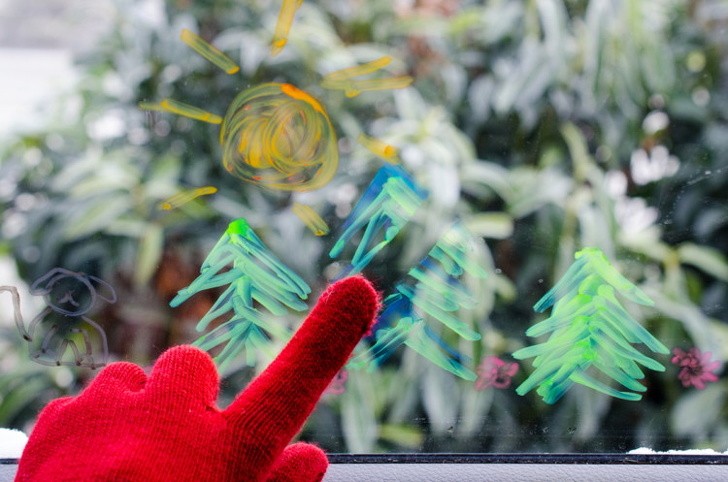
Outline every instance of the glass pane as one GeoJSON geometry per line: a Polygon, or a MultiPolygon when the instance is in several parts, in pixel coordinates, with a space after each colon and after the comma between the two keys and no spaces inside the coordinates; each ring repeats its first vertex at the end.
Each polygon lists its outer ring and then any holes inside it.
{"type": "Polygon", "coordinates": [[[111,2],[51,2],[35,11],[22,2],[0,14],[0,99],[0,178],[1,226],[0,425],[31,429],[38,411],[52,398],[75,393],[106,364],[123,359],[148,367],[169,346],[191,342],[212,354],[224,379],[219,404],[225,407],[279,352],[328,283],[359,272],[371,279],[385,299],[375,327],[325,393],[300,436],[332,452],[623,452],[643,446],[657,449],[728,448],[728,386],[721,372],[728,353],[728,86],[727,11],[723,1],[676,2],[400,0],[196,1],[127,0],[111,2]],[[36,36],[15,27],[19,19],[37,22],[36,36]]]}

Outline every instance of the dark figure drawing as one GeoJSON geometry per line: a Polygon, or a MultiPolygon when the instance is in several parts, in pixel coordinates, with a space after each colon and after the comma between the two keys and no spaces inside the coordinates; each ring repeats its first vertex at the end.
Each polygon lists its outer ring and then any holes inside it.
{"type": "Polygon", "coordinates": [[[73,272],[63,268],[55,268],[31,284],[30,293],[35,296],[43,296],[48,306],[34,318],[26,329],[19,310],[19,298],[16,287],[0,286],[0,291],[9,291],[13,297],[16,324],[22,337],[29,343],[30,358],[41,364],[51,366],[85,366],[93,369],[105,365],[108,355],[108,346],[106,336],[102,328],[86,315],[95,305],[98,299],[111,303],[116,302],[116,295],[112,287],[102,279],[79,272],[73,272]]]}

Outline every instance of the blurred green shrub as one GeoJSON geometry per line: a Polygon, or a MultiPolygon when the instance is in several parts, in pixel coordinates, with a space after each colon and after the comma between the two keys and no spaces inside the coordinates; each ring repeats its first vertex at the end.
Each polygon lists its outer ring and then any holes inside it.
{"type": "MultiPolygon", "coordinates": [[[[151,15],[132,0],[119,0],[115,29],[79,66],[83,74],[77,89],[58,101],[44,129],[20,137],[1,151],[0,177],[16,186],[1,193],[3,242],[28,282],[59,266],[100,276],[116,287],[120,302],[102,313],[114,357],[148,363],[168,345],[194,340],[194,325],[215,299],[202,296],[174,311],[166,303],[194,278],[202,260],[232,218],[245,217],[277,255],[316,288],[322,287],[331,262],[326,256],[333,238],[313,238],[286,208],[296,199],[318,207],[335,230],[380,165],[354,142],[362,131],[400,146],[403,165],[430,194],[428,205],[366,272],[385,290],[426,253],[449,222],[458,218],[486,243],[477,255],[491,275],[484,281],[468,281],[480,305],[460,316],[483,334],[481,342],[459,342],[458,347],[474,366],[488,354],[504,356],[527,344],[525,329],[538,320],[530,308],[571,263],[575,251],[587,245],[601,248],[628,279],[639,283],[657,305],[632,314],[669,346],[697,346],[721,360],[728,358],[728,265],[727,168],[728,50],[720,36],[728,23],[721,1],[495,0],[370,1],[330,0],[305,1],[296,18],[288,46],[279,57],[268,57],[268,44],[279,6],[275,2],[218,0],[168,1],[160,15],[151,15]],[[265,81],[291,82],[325,102],[339,135],[342,167],[331,185],[307,195],[261,191],[227,175],[221,167],[216,127],[172,116],[140,112],[137,103],[171,97],[221,114],[240,89],[265,81]],[[318,86],[322,74],[390,53],[416,79],[412,89],[347,98],[318,86]],[[240,62],[242,74],[227,77],[186,48],[177,38],[183,27],[195,30],[240,62]],[[216,185],[220,193],[167,213],[157,209],[159,202],[183,188],[216,185]]],[[[533,396],[519,397],[511,390],[481,392],[406,349],[375,373],[351,372],[345,394],[325,399],[302,435],[333,451],[623,451],[642,445],[663,448],[728,445],[724,380],[699,393],[681,389],[674,370],[647,377],[648,391],[642,403],[621,402],[576,386],[553,408],[533,396]]],[[[23,346],[7,332],[0,383],[0,424],[24,426],[48,397],[77,389],[79,380],[60,385],[54,372],[23,361],[23,346]],[[35,383],[30,391],[20,380],[35,383]]],[[[226,376],[223,403],[246,384],[254,372],[240,366],[226,376]]],[[[526,363],[515,381],[531,370],[526,363]]]]}

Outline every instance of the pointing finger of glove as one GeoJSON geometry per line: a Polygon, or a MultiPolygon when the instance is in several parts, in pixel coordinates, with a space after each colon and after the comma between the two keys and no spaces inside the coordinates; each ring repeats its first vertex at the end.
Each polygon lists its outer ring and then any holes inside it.
{"type": "Polygon", "coordinates": [[[280,456],[275,462],[273,468],[267,478],[267,482],[317,482],[321,481],[328,467],[328,460],[323,450],[314,445],[300,442],[286,447],[280,456]]]}
{"type": "Polygon", "coordinates": [[[345,363],[362,336],[370,327],[379,306],[379,296],[369,282],[361,276],[343,279],[329,287],[321,296],[310,314],[280,354],[271,364],[231,405],[225,412],[238,441],[240,452],[245,454],[246,469],[259,466],[262,475],[300,429],[321,395],[332,379],[345,363]]]}
{"type": "Polygon", "coordinates": [[[195,347],[188,345],[181,345],[170,348],[162,354],[154,365],[146,387],[148,395],[163,403],[168,404],[192,406],[208,406],[214,403],[217,397],[219,388],[219,380],[216,368],[213,361],[207,353],[195,347]]]}

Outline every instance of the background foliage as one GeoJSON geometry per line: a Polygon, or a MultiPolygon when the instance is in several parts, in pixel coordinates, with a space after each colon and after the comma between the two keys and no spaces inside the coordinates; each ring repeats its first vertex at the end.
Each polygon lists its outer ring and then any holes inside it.
{"type": "MultiPolygon", "coordinates": [[[[516,0],[400,0],[306,0],[296,18],[288,47],[275,59],[267,54],[279,2],[218,0],[150,2],[118,0],[114,28],[93,53],[79,60],[83,73],[77,88],[52,106],[45,129],[18,137],[0,151],[0,178],[11,188],[1,190],[3,249],[12,256],[23,278],[30,283],[56,265],[99,276],[115,286],[120,301],[95,315],[108,332],[113,357],[148,364],[167,346],[196,339],[194,325],[215,299],[203,293],[174,311],[166,303],[194,278],[201,262],[231,219],[245,217],[275,253],[319,292],[332,268],[327,253],[336,237],[314,238],[289,210],[293,200],[314,205],[336,231],[381,163],[354,142],[361,131],[400,146],[403,165],[430,194],[427,205],[366,272],[384,292],[426,253],[452,219],[460,219],[486,243],[475,255],[491,275],[484,281],[469,280],[479,306],[460,315],[483,334],[481,342],[457,342],[474,367],[488,354],[504,357],[529,343],[523,332],[537,320],[531,306],[561,276],[581,246],[599,246],[627,278],[640,284],[657,305],[631,313],[668,346],[698,347],[722,361],[728,357],[728,198],[728,44],[728,5],[723,0],[516,0]],[[216,127],[169,115],[144,113],[136,104],[171,97],[222,114],[235,95],[246,87],[268,81],[294,83],[323,101],[339,134],[342,166],[331,185],[306,195],[264,191],[228,176],[221,167],[216,127]],[[323,73],[388,53],[397,58],[392,71],[415,77],[413,88],[349,98],[318,86],[323,73]],[[185,47],[177,36],[183,27],[197,31],[241,63],[241,75],[226,76],[185,47]],[[216,185],[220,193],[170,212],[158,210],[159,203],[182,188],[216,185]]],[[[345,394],[325,397],[302,435],[333,451],[623,451],[643,445],[659,448],[710,447],[728,449],[727,384],[723,379],[701,391],[682,388],[671,365],[664,374],[647,374],[648,391],[642,402],[622,402],[576,386],[555,406],[544,405],[535,393],[519,398],[512,389],[480,391],[405,349],[377,372],[350,372],[345,394]]],[[[16,332],[3,326],[0,341],[0,425],[28,427],[40,407],[52,397],[77,391],[91,372],[32,365],[16,332]]],[[[223,404],[248,382],[254,371],[239,364],[225,375],[223,404]]],[[[526,362],[513,382],[520,383],[531,369],[526,362]]]]}

